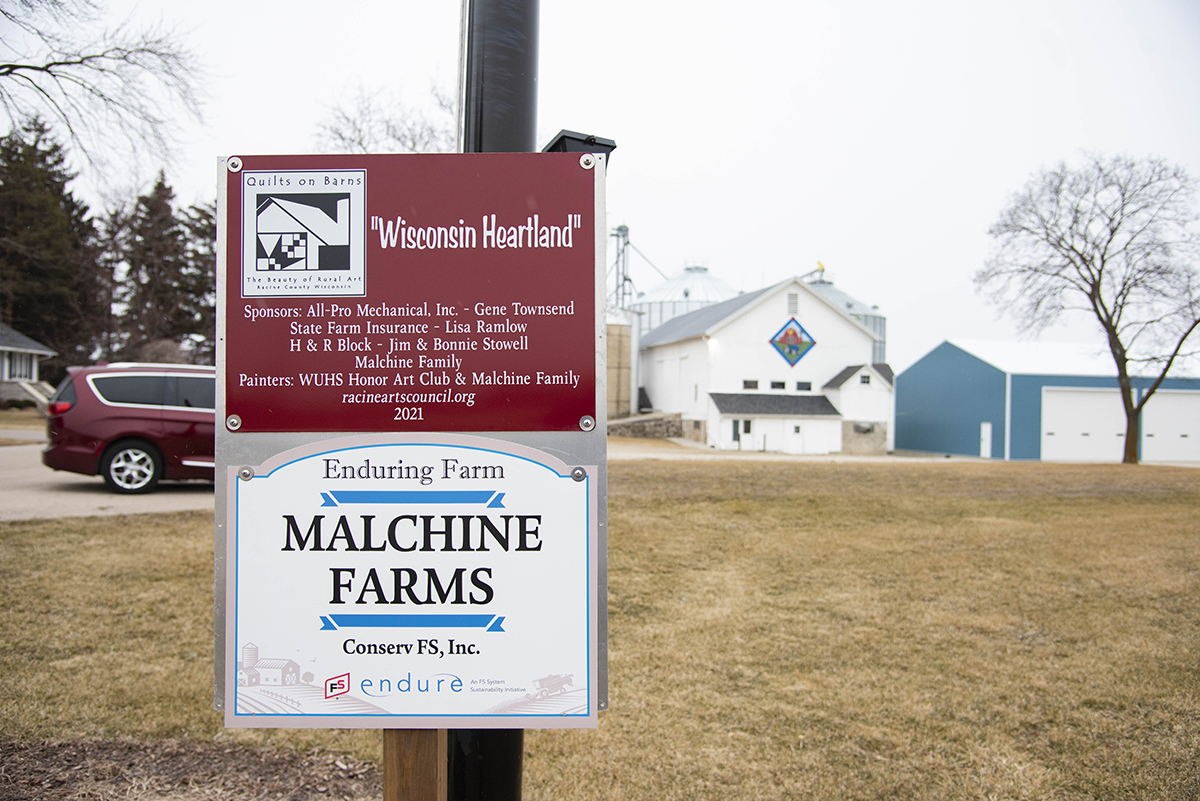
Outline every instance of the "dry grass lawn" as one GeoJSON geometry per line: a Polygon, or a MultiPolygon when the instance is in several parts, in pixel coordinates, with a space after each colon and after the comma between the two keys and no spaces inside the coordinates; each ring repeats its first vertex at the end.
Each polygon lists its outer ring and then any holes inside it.
{"type": "MultiPolygon", "coordinates": [[[[26,431],[44,431],[46,427],[46,417],[36,409],[0,409],[0,430],[11,429],[26,431]]],[[[11,438],[0,436],[0,447],[32,444],[30,440],[26,439],[11,438]]]]}
{"type": "MultiPolygon", "coordinates": [[[[599,731],[536,731],[526,736],[525,799],[1197,799],[1200,784],[1200,471],[1180,468],[971,463],[820,464],[716,462],[627,462],[610,464],[609,557],[611,712],[601,714],[599,731]]],[[[224,732],[211,708],[211,519],[201,514],[0,524],[0,665],[7,678],[0,714],[4,735],[18,739],[132,736],[349,751],[359,757],[379,759],[377,732],[224,732]]]]}
{"type": "Polygon", "coordinates": [[[46,415],[36,409],[0,409],[0,429],[39,430],[44,430],[46,426],[46,415]]]}

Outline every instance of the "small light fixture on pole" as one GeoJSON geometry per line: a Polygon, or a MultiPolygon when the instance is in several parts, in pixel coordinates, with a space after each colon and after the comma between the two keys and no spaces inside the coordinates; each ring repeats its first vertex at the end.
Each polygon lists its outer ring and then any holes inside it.
{"type": "Polygon", "coordinates": [[[606,155],[606,163],[610,154],[617,146],[613,140],[593,135],[585,134],[564,129],[552,138],[550,142],[542,148],[542,152],[598,153],[606,155]]]}

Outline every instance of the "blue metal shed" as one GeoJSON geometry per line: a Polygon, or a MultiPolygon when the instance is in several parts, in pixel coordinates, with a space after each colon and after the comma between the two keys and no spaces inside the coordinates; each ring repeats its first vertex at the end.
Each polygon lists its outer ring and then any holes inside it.
{"type": "MultiPolygon", "coordinates": [[[[1071,459],[1091,461],[1119,461],[1124,437],[1124,420],[1112,358],[1090,346],[1065,343],[945,341],[896,378],[896,449],[1018,460],[1071,459]]],[[[1168,377],[1144,410],[1139,451],[1165,461],[1200,460],[1200,379],[1168,377]]],[[[1138,399],[1153,380],[1134,378],[1138,399]]]]}

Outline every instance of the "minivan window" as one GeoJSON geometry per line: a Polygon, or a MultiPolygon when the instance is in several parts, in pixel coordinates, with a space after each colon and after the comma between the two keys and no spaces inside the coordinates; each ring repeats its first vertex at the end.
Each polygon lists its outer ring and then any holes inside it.
{"type": "Polygon", "coordinates": [[[89,378],[98,394],[109,403],[116,403],[146,405],[162,405],[167,377],[163,375],[118,375],[116,376],[93,376],[89,378]]]}
{"type": "Polygon", "coordinates": [[[178,381],[176,402],[172,405],[201,409],[211,410],[215,408],[215,377],[206,377],[179,376],[178,381]]]}
{"type": "Polygon", "coordinates": [[[73,405],[77,400],[76,392],[73,385],[71,377],[68,376],[61,382],[56,391],[50,400],[52,402],[61,402],[73,405]]]}

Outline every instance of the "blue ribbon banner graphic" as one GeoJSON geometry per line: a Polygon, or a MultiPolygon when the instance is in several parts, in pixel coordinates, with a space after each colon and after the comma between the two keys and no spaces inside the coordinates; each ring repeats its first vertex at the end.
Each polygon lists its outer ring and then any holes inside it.
{"type": "Polygon", "coordinates": [[[337,614],[320,617],[322,630],[336,630],[342,628],[483,628],[490,632],[504,632],[502,626],[505,616],[485,614],[453,614],[431,615],[399,614],[337,614]]]}
{"type": "Polygon", "coordinates": [[[322,507],[333,507],[343,504],[482,504],[489,508],[505,508],[502,501],[506,493],[489,490],[339,490],[321,493],[322,507]]]}

